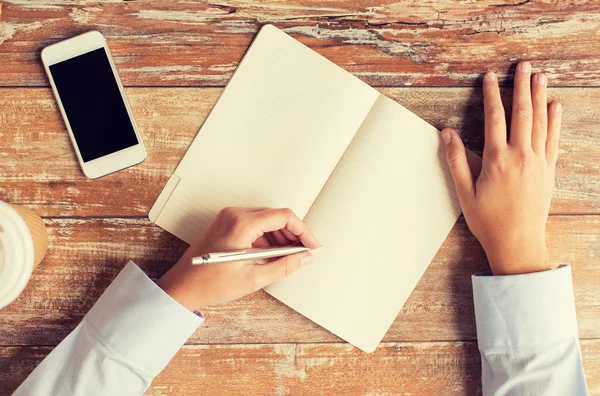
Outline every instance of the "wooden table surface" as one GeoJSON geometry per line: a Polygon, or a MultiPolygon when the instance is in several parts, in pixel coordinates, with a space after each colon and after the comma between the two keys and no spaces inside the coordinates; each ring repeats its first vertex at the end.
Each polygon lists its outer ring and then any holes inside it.
{"type": "MultiPolygon", "coordinates": [[[[597,0],[562,1],[510,0],[416,2],[404,0],[351,1],[307,0],[216,1],[210,4],[186,1],[103,1],[0,1],[0,200],[28,206],[42,216],[50,233],[50,250],[19,299],[0,312],[0,394],[9,394],[77,324],[130,258],[152,276],[161,275],[185,250],[185,244],[149,222],[145,216],[218,97],[259,27],[270,22],[404,105],[437,127],[457,127],[471,149],[482,152],[482,73],[490,69],[499,73],[506,104],[511,101],[512,72],[519,59],[531,60],[535,69],[548,73],[551,98],[560,99],[565,109],[556,183],[548,227],[548,244],[552,260],[572,264],[577,312],[584,364],[591,394],[600,395],[600,207],[600,4],[597,0]],[[106,35],[149,153],[145,163],[97,180],[86,180],[77,162],[39,59],[42,47],[93,28],[106,35]]],[[[475,395],[480,393],[480,361],[476,341],[470,275],[488,267],[482,250],[460,219],[375,353],[364,354],[262,292],[205,311],[207,320],[146,392],[150,395],[392,395],[475,395]]]]}

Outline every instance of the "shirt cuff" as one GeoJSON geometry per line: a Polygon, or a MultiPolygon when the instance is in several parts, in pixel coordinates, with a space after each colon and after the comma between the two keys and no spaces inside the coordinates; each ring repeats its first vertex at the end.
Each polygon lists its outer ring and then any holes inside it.
{"type": "Polygon", "coordinates": [[[472,281],[478,341],[481,347],[492,347],[537,345],[555,342],[566,337],[577,337],[577,324],[572,284],[571,267],[565,265],[557,269],[528,274],[501,276],[493,276],[489,273],[476,274],[472,276],[472,281]]]}
{"type": "Polygon", "coordinates": [[[92,325],[102,338],[129,361],[145,369],[155,376],[163,369],[187,340],[203,322],[204,318],[191,312],[173,299],[142,272],[140,268],[130,261],[106,290],[89,312],[85,319],[92,325]]]}

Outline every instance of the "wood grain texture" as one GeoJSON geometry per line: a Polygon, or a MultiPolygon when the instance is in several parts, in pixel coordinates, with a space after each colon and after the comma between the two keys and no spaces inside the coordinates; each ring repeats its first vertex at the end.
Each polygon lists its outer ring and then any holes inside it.
{"type": "MultiPolygon", "coordinates": [[[[522,59],[533,60],[534,70],[544,71],[550,77],[550,96],[561,100],[565,108],[558,171],[547,238],[552,260],[573,264],[573,281],[584,364],[591,395],[600,395],[600,280],[597,263],[600,256],[600,145],[600,91],[590,88],[600,86],[600,2],[593,0],[504,0],[415,2],[411,0],[278,0],[193,2],[185,1],[0,0],[0,88],[0,114],[0,200],[25,205],[43,216],[51,234],[47,259],[37,268],[24,294],[0,313],[0,395],[8,395],[77,324],[130,258],[152,276],[160,276],[183,252],[187,245],[147,221],[144,217],[204,121],[261,25],[272,23],[389,96],[439,128],[450,126],[459,129],[469,148],[482,151],[482,101],[480,89],[481,83],[481,72],[498,71],[502,86],[510,86],[515,64],[522,59]],[[150,155],[143,164],[98,180],[87,180],[81,173],[41,65],[40,52],[44,46],[95,28],[106,35],[146,144],[150,155]]],[[[364,354],[263,292],[205,311],[207,320],[146,393],[150,395],[399,395],[475,395],[480,393],[480,361],[477,349],[470,274],[487,269],[485,255],[461,218],[374,354],[364,354]]],[[[506,106],[510,103],[510,89],[502,91],[506,106]]]]}
{"type": "MultiPolygon", "coordinates": [[[[49,89],[0,88],[0,138],[2,142],[0,153],[0,199],[28,206],[43,216],[146,216],[150,208],[223,90],[210,88],[131,88],[127,90],[133,111],[142,133],[149,155],[144,164],[95,180],[86,179],[80,169],[52,95],[49,89]]],[[[551,213],[586,214],[600,214],[600,134],[597,127],[600,116],[600,91],[593,89],[554,88],[550,90],[550,97],[561,100],[564,105],[563,127],[555,191],[551,213]]],[[[482,149],[483,114],[480,89],[464,88],[386,88],[381,90],[438,128],[449,126],[457,128],[462,134],[468,147],[478,152],[482,149]]],[[[503,91],[505,102],[509,105],[511,97],[508,89],[503,91]]]]}
{"type": "Polygon", "coordinates": [[[44,46],[92,29],[98,29],[106,35],[125,84],[140,86],[224,86],[259,28],[266,23],[272,23],[370,84],[377,86],[470,86],[479,85],[480,74],[490,69],[498,71],[502,80],[511,75],[514,66],[519,59],[533,60],[536,67],[547,72],[557,86],[598,86],[600,82],[600,47],[598,43],[598,29],[600,25],[600,3],[595,0],[544,1],[490,0],[471,2],[447,0],[431,2],[417,2],[409,0],[349,1],[276,0],[199,2],[179,1],[121,1],[101,2],[80,0],[46,1],[12,0],[0,3],[0,86],[48,86],[38,55],[44,46]]]}
{"type": "MultiPolygon", "coordinates": [[[[419,395],[480,395],[480,360],[476,342],[426,342],[422,343],[383,343],[373,354],[365,354],[344,344],[299,344],[200,346],[184,346],[163,372],[153,382],[146,395],[242,395],[253,396],[308,395],[419,395]]],[[[9,395],[50,351],[50,347],[10,347],[0,349],[0,395],[9,395]]],[[[600,395],[600,340],[582,340],[581,347],[590,395],[600,395]]]]}
{"type": "MultiPolygon", "coordinates": [[[[73,329],[128,260],[134,260],[152,277],[160,276],[187,248],[184,243],[143,219],[55,219],[46,219],[50,235],[50,249],[44,262],[38,267],[23,294],[12,304],[0,311],[0,345],[55,345],[73,329]]],[[[487,270],[485,255],[461,218],[452,231],[385,337],[385,341],[475,340],[475,329],[470,274],[487,270]]],[[[338,338],[262,291],[236,301],[204,310],[207,321],[188,341],[192,344],[340,342],[338,338]]],[[[552,216],[548,226],[548,244],[552,261],[572,264],[580,338],[600,338],[600,302],[597,297],[600,281],[597,275],[597,258],[600,254],[600,216],[552,216]]]]}

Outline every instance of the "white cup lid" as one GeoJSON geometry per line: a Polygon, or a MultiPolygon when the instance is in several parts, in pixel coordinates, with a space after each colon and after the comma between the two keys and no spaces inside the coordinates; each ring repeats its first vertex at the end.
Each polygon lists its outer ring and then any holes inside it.
{"type": "Polygon", "coordinates": [[[31,276],[33,269],[34,253],[33,240],[25,222],[19,214],[9,205],[0,200],[0,309],[14,301],[24,289],[31,276]]]}

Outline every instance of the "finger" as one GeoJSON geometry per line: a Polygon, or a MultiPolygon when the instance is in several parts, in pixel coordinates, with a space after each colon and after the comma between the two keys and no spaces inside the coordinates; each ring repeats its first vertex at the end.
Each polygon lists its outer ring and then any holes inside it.
{"type": "Polygon", "coordinates": [[[264,235],[257,239],[252,243],[252,247],[257,248],[267,248],[272,246],[269,242],[264,235]]]}
{"type": "Polygon", "coordinates": [[[532,147],[536,153],[544,153],[547,136],[548,123],[547,121],[548,117],[547,94],[547,77],[541,73],[537,73],[532,80],[532,92],[533,114],[532,147]]]}
{"type": "Polygon", "coordinates": [[[252,225],[256,225],[256,229],[262,234],[285,228],[298,238],[298,239],[304,246],[315,249],[321,246],[320,244],[312,233],[308,229],[302,221],[295,215],[291,209],[286,208],[282,209],[268,209],[253,213],[247,215],[252,225]]]}
{"type": "Polygon", "coordinates": [[[266,233],[263,235],[268,242],[269,244],[269,246],[277,246],[279,245],[272,234],[272,233],[268,232],[270,233],[266,233]]]}
{"type": "Polygon", "coordinates": [[[511,145],[524,149],[531,147],[532,122],[533,124],[531,90],[531,64],[528,62],[521,62],[517,67],[515,72],[514,89],[512,111],[512,117],[510,131],[510,137],[509,141],[511,145]]]}
{"type": "Polygon", "coordinates": [[[236,216],[241,215],[248,213],[252,213],[264,210],[269,208],[263,207],[228,207],[223,210],[225,211],[232,216],[236,216]]]}
{"type": "Polygon", "coordinates": [[[284,228],[280,230],[284,237],[285,236],[289,241],[294,242],[298,242],[298,238],[293,234],[285,228],[284,228]]]}
{"type": "Polygon", "coordinates": [[[230,206],[232,207],[226,207],[221,210],[220,213],[232,217],[240,215],[247,213],[250,213],[267,209],[268,208],[262,207],[236,207],[230,206]]]}
{"type": "Polygon", "coordinates": [[[248,208],[244,207],[245,208],[237,208],[239,209],[245,213],[252,213],[265,210],[269,208],[267,207],[252,207],[248,208]]]}
{"type": "Polygon", "coordinates": [[[289,245],[292,243],[282,234],[281,230],[276,230],[272,232],[272,234],[273,236],[278,245],[289,245]]]}
{"type": "Polygon", "coordinates": [[[286,277],[298,269],[311,263],[313,257],[311,253],[307,252],[303,252],[297,254],[286,256],[269,263],[260,265],[260,264],[255,265],[253,270],[255,278],[260,288],[264,287],[276,281],[286,277]]]}
{"type": "Polygon", "coordinates": [[[463,208],[468,204],[475,194],[475,190],[473,178],[469,165],[467,161],[466,152],[462,141],[459,135],[453,129],[445,128],[442,132],[442,137],[445,144],[446,156],[446,160],[455,184],[456,190],[460,203],[463,208]]]}
{"type": "Polygon", "coordinates": [[[502,103],[496,74],[492,72],[488,72],[484,78],[483,90],[484,96],[485,133],[485,146],[484,150],[503,148],[506,146],[507,137],[506,128],[506,122],[504,110],[502,103]]]}
{"type": "Polygon", "coordinates": [[[554,168],[556,165],[558,154],[558,146],[560,133],[562,114],[562,105],[558,102],[554,101],[550,106],[548,110],[548,131],[546,143],[546,158],[549,165],[554,168]]]}

